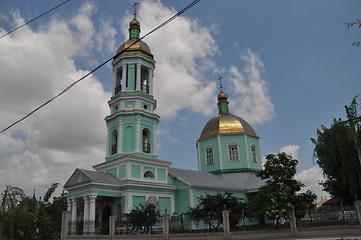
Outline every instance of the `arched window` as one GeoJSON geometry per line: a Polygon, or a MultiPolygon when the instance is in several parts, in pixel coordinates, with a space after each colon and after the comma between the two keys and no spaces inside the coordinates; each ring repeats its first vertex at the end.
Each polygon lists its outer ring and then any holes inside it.
{"type": "Polygon", "coordinates": [[[120,68],[117,73],[116,76],[115,90],[114,93],[116,95],[120,92],[121,92],[122,87],[121,82],[123,72],[122,74],[122,68],[120,68]]]}
{"type": "Polygon", "coordinates": [[[117,153],[117,149],[118,135],[117,130],[113,130],[112,133],[111,149],[111,154],[115,154],[117,153]]]}
{"type": "Polygon", "coordinates": [[[145,128],[144,127],[142,134],[142,138],[143,152],[148,153],[152,152],[151,151],[150,138],[150,133],[149,129],[145,128]]]}
{"type": "Polygon", "coordinates": [[[214,163],[214,159],[213,148],[211,147],[207,147],[206,150],[206,164],[209,165],[214,163]]]}
{"type": "Polygon", "coordinates": [[[234,143],[233,143],[228,146],[229,156],[230,161],[239,161],[239,158],[238,145],[234,143]]]}
{"type": "Polygon", "coordinates": [[[155,178],[154,173],[150,170],[148,170],[144,172],[143,177],[145,178],[149,178],[154,179],[155,178]]]}
{"type": "Polygon", "coordinates": [[[143,66],[141,66],[141,91],[145,92],[149,94],[149,69],[147,67],[143,66]]]}
{"type": "Polygon", "coordinates": [[[252,160],[253,162],[257,162],[256,146],[255,144],[254,144],[251,145],[252,160]]]}

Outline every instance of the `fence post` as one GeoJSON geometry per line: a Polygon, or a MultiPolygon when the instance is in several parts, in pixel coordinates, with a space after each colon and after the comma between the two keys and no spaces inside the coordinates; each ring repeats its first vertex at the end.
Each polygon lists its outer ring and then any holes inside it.
{"type": "Polygon", "coordinates": [[[62,211],[62,215],[61,230],[61,235],[60,239],[62,240],[66,240],[67,239],[68,231],[68,226],[69,212],[67,211],[62,211]]]}
{"type": "Polygon", "coordinates": [[[360,200],[356,200],[354,203],[355,208],[357,216],[359,223],[360,226],[361,224],[361,202],[360,200]]]}
{"type": "Polygon", "coordinates": [[[112,240],[113,238],[113,237],[115,234],[115,216],[110,216],[109,219],[109,235],[111,238],[112,240]]]}
{"type": "Polygon", "coordinates": [[[229,239],[230,232],[229,215],[229,211],[227,210],[222,210],[223,223],[224,233],[224,239],[229,239]]]}
{"type": "Polygon", "coordinates": [[[165,212],[163,216],[163,231],[164,239],[169,239],[169,214],[168,216],[167,211],[165,208],[165,212]]]}
{"type": "Polygon", "coordinates": [[[289,220],[290,226],[290,230],[291,236],[296,236],[297,234],[297,230],[296,219],[295,215],[294,206],[291,206],[288,210],[289,220]]]}

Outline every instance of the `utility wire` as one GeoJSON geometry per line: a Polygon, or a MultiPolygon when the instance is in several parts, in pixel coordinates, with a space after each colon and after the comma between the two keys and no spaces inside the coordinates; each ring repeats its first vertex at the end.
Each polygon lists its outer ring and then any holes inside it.
{"type": "Polygon", "coordinates": [[[126,51],[134,45],[149,35],[168,24],[169,23],[189,9],[201,1],[202,0],[194,0],[184,8],[180,11],[161,24],[159,25],[149,32],[142,37],[138,39],[127,47],[112,57],[111,57],[83,76],[69,85],[64,89],[53,97],[37,107],[33,110],[27,114],[11,124],[2,130],[1,130],[0,134],[4,132],[15,125],[29,117],[36,112],[53,101],[54,100],[59,97],[63,94],[68,91],[77,84],[102,67],[112,59],[117,57],[126,51]]]}
{"type": "Polygon", "coordinates": [[[47,14],[54,10],[71,1],[72,0],[67,0],[63,2],[50,9],[34,18],[15,28],[1,36],[0,35],[0,39],[8,35],[21,28],[30,23],[47,14]]]}

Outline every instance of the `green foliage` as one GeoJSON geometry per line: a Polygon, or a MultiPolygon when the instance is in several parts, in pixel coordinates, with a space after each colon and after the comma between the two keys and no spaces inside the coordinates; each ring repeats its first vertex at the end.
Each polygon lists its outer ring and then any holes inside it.
{"type": "Polygon", "coordinates": [[[41,240],[58,239],[60,234],[61,222],[61,214],[62,210],[66,209],[66,197],[63,193],[60,197],[54,199],[52,203],[48,201],[58,185],[59,184],[52,184],[52,185],[44,196],[44,201],[39,201],[34,198],[31,198],[25,195],[21,189],[14,187],[7,187],[1,195],[1,200],[2,206],[0,210],[0,239],[5,240],[41,240]]]}
{"type": "Polygon", "coordinates": [[[268,154],[266,157],[266,162],[262,171],[258,173],[258,176],[266,180],[266,185],[260,188],[255,199],[255,204],[252,208],[258,208],[258,215],[264,214],[269,218],[275,221],[275,226],[277,229],[280,218],[288,219],[288,210],[291,206],[296,204],[298,200],[296,194],[303,186],[303,184],[293,178],[296,172],[296,168],[298,161],[285,153],[278,153],[277,155],[273,154],[268,154]]]}
{"type": "Polygon", "coordinates": [[[139,206],[131,210],[131,212],[127,215],[128,217],[129,224],[131,225],[133,230],[135,230],[139,231],[143,233],[147,233],[151,230],[153,225],[155,225],[158,216],[159,217],[160,216],[159,212],[154,205],[151,204],[145,205],[140,204],[139,206]]]}
{"type": "Polygon", "coordinates": [[[196,222],[203,222],[207,224],[210,231],[216,231],[223,222],[222,210],[226,210],[230,211],[229,215],[230,227],[233,228],[237,225],[244,215],[246,207],[241,198],[238,198],[232,195],[232,193],[219,194],[213,195],[207,195],[199,197],[199,203],[195,208],[191,208],[187,213],[190,217],[190,218],[196,222]]]}
{"type": "MultiPolygon", "coordinates": [[[[321,130],[317,129],[317,134],[316,139],[311,139],[315,146],[314,152],[314,156],[318,164],[323,170],[324,175],[326,179],[322,184],[325,191],[329,192],[334,197],[340,197],[345,202],[350,204],[357,199],[361,199],[361,167],[358,160],[355,143],[352,135],[351,128],[346,124],[340,123],[335,120],[329,129],[324,126],[321,126],[321,130]]],[[[357,136],[361,140],[361,131],[358,131],[357,136]]]]}

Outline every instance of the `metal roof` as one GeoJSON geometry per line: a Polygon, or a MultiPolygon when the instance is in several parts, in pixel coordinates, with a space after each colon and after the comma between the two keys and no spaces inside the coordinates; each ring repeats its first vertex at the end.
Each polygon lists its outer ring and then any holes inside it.
{"type": "Polygon", "coordinates": [[[109,174],[105,173],[88,170],[82,169],[77,168],[69,179],[64,186],[64,188],[70,187],[86,183],[100,184],[104,184],[119,185],[121,181],[115,177],[109,174]],[[75,176],[79,174],[85,177],[84,181],[83,181],[76,183],[72,183],[72,181],[75,177],[75,176]]]}
{"type": "Polygon", "coordinates": [[[219,173],[218,176],[226,181],[231,182],[235,185],[237,186],[244,191],[248,192],[257,191],[258,189],[266,184],[266,180],[262,180],[261,178],[256,176],[256,173],[252,172],[231,172],[227,173],[219,173]]]}
{"type": "Polygon", "coordinates": [[[178,179],[187,185],[191,187],[200,188],[206,188],[224,190],[231,190],[238,191],[243,190],[234,184],[221,178],[214,174],[210,173],[191,170],[180,169],[176,168],[169,168],[169,175],[176,177],[178,179]]]}

